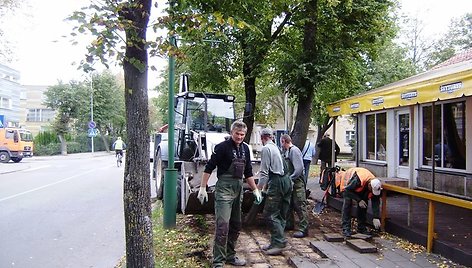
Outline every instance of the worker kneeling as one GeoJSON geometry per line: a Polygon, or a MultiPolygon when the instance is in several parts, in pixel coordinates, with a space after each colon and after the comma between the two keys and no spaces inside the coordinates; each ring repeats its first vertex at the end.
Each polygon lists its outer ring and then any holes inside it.
{"type": "Polygon", "coordinates": [[[382,189],[380,180],[375,178],[375,177],[368,169],[356,167],[347,170],[338,172],[336,176],[337,183],[339,183],[340,189],[343,194],[342,225],[343,235],[347,238],[351,236],[351,209],[353,200],[357,202],[357,233],[370,234],[366,226],[366,218],[368,202],[370,198],[372,204],[373,218],[373,224],[376,229],[380,229],[380,194],[382,189]]]}

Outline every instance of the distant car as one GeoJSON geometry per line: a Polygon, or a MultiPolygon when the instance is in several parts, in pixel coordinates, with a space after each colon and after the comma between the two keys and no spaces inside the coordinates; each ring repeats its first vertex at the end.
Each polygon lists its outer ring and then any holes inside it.
{"type": "MultiPolygon", "coordinates": [[[[158,151],[156,150],[161,148],[164,146],[167,148],[167,140],[168,134],[166,133],[158,133],[150,136],[150,162],[154,162],[154,159],[157,154],[161,153],[160,150],[158,151]],[[157,141],[157,145],[155,144],[157,141]],[[157,146],[158,148],[155,147],[157,146]]],[[[167,154],[163,156],[167,161],[167,154]]]]}
{"type": "Polygon", "coordinates": [[[154,158],[154,148],[155,150],[154,146],[155,146],[154,138],[155,137],[151,136],[150,145],[150,151],[149,149],[150,157],[150,162],[153,162],[154,158]]]}
{"type": "Polygon", "coordinates": [[[150,162],[154,161],[154,142],[152,141],[150,142],[149,143],[149,160],[150,162]]]}

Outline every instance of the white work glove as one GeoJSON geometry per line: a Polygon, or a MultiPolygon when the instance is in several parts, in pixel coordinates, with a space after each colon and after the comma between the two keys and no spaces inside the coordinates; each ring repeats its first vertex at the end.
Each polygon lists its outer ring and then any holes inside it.
{"type": "Polygon", "coordinates": [[[253,192],[255,198],[254,203],[257,205],[261,204],[263,198],[261,192],[260,193],[259,189],[255,189],[253,192]]]}
{"type": "Polygon", "coordinates": [[[375,228],[375,229],[379,229],[381,225],[381,223],[379,219],[373,219],[373,224],[375,228]]]}
{"type": "Polygon", "coordinates": [[[363,200],[362,200],[358,202],[359,207],[364,208],[364,209],[367,208],[367,203],[363,200]]]}
{"type": "Polygon", "coordinates": [[[202,186],[201,186],[198,193],[197,197],[202,205],[206,202],[208,201],[208,195],[206,189],[206,187],[202,186]]]}

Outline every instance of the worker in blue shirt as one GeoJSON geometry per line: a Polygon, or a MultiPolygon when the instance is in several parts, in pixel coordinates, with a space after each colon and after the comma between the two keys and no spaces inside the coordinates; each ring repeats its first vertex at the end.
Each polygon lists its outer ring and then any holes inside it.
{"type": "Polygon", "coordinates": [[[308,138],[305,143],[304,147],[302,151],[303,162],[304,166],[304,172],[305,186],[307,183],[308,178],[309,174],[309,171],[311,163],[312,160],[315,155],[316,150],[315,147],[315,143],[310,142],[310,141],[308,138]]]}

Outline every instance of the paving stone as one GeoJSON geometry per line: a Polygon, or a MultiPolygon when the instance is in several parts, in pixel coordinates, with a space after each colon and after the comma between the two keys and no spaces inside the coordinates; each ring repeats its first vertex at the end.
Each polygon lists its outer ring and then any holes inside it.
{"type": "Polygon", "coordinates": [[[333,268],[340,267],[337,263],[331,260],[323,260],[315,263],[316,267],[321,268],[333,268]]]}
{"type": "Polygon", "coordinates": [[[324,239],[324,235],[322,234],[317,234],[313,236],[314,240],[323,240],[324,239]]]}
{"type": "Polygon", "coordinates": [[[348,259],[357,258],[360,256],[361,256],[360,253],[353,249],[347,246],[346,243],[342,243],[342,249],[340,249],[338,255],[341,254],[348,258],[348,259]]]}
{"type": "Polygon", "coordinates": [[[422,254],[417,254],[411,261],[417,265],[421,266],[422,267],[438,267],[435,264],[431,263],[431,262],[427,257],[422,254]]]}
{"type": "MultiPolygon", "coordinates": [[[[405,261],[403,262],[395,262],[395,264],[402,268],[404,267],[413,268],[418,268],[422,267],[410,261],[405,261]]],[[[427,266],[430,267],[438,267],[436,266],[427,266]]]]}
{"type": "Polygon", "coordinates": [[[373,245],[372,244],[361,239],[350,239],[352,240],[347,240],[346,243],[349,246],[353,248],[357,251],[361,253],[373,253],[377,252],[377,248],[373,245]]]}
{"type": "Polygon", "coordinates": [[[376,267],[387,268],[404,268],[402,267],[401,267],[395,263],[387,259],[383,259],[373,260],[371,259],[374,264],[375,262],[376,266],[376,267]]]}
{"type": "Polygon", "coordinates": [[[398,253],[400,252],[389,249],[382,252],[384,258],[388,259],[394,262],[401,261],[408,261],[409,259],[410,258],[403,255],[398,253]]]}
{"type": "Polygon", "coordinates": [[[269,256],[270,262],[273,266],[283,266],[287,267],[287,262],[284,256],[282,255],[278,255],[280,256],[269,256]]]}
{"type": "Polygon", "coordinates": [[[360,267],[366,268],[375,267],[381,267],[383,268],[383,266],[380,266],[376,264],[376,263],[360,254],[359,253],[357,258],[353,258],[351,259],[354,263],[360,267]]]}
{"type": "Polygon", "coordinates": [[[310,245],[315,252],[322,258],[328,258],[328,255],[326,254],[330,254],[326,251],[330,251],[330,249],[328,245],[325,244],[328,242],[320,241],[312,241],[311,240],[310,245]]]}
{"type": "Polygon", "coordinates": [[[289,263],[293,266],[297,268],[316,268],[317,266],[307,258],[296,256],[289,258],[289,263]]]}
{"type": "Polygon", "coordinates": [[[298,248],[298,251],[301,253],[308,254],[313,253],[313,249],[311,248],[307,245],[308,246],[305,246],[298,248]]]}
{"type": "Polygon", "coordinates": [[[271,266],[270,264],[264,263],[256,263],[258,264],[254,264],[250,267],[255,268],[270,268],[271,266]]]}
{"type": "Polygon", "coordinates": [[[344,236],[338,233],[328,233],[324,234],[324,239],[329,242],[343,242],[344,240],[344,236]]]}
{"type": "Polygon", "coordinates": [[[357,233],[351,236],[352,239],[360,239],[368,241],[368,240],[372,240],[372,235],[367,235],[359,233],[357,233]]]}
{"type": "Polygon", "coordinates": [[[265,263],[265,259],[264,255],[260,252],[253,252],[248,254],[248,258],[254,263],[258,263],[263,262],[265,263]]]}
{"type": "Polygon", "coordinates": [[[311,253],[307,253],[306,255],[309,259],[314,260],[322,260],[322,259],[319,254],[318,254],[312,251],[314,250],[310,249],[311,251],[311,253]]]}
{"type": "MultiPolygon", "coordinates": [[[[325,241],[311,241],[310,244],[313,249],[324,259],[329,259],[336,263],[337,267],[360,267],[350,260],[350,257],[348,257],[344,254],[347,250],[354,251],[348,248],[343,244],[339,243],[333,243],[325,241]]],[[[328,267],[327,265],[322,267],[328,267]]]]}

